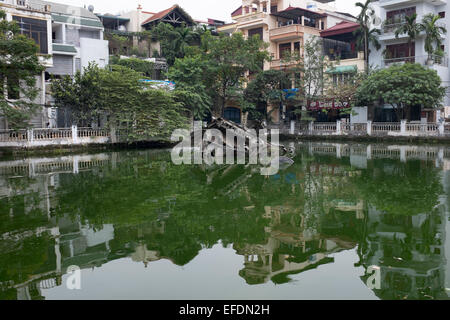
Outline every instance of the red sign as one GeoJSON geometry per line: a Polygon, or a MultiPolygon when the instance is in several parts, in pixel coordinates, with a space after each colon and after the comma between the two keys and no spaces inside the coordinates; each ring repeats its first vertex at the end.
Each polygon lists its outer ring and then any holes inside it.
{"type": "Polygon", "coordinates": [[[337,110],[349,108],[352,107],[347,103],[337,102],[334,100],[330,100],[328,101],[320,101],[308,102],[308,106],[307,109],[311,111],[319,111],[324,109],[331,110],[337,110]]]}

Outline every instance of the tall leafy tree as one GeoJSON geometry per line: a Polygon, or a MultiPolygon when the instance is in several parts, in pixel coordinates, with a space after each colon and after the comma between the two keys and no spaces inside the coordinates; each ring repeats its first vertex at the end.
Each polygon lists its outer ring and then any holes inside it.
{"type": "Polygon", "coordinates": [[[178,59],[169,72],[169,79],[176,82],[177,87],[191,89],[196,95],[193,101],[197,99],[199,103],[197,115],[207,111],[210,105],[211,114],[217,117],[222,117],[226,103],[233,98],[239,100],[243,93],[244,84],[247,80],[246,75],[250,72],[257,72],[262,71],[263,63],[268,57],[265,44],[257,36],[247,39],[240,33],[236,33],[229,37],[225,35],[213,36],[207,31],[202,37],[201,47],[187,47],[185,59],[178,59]]]}
{"type": "Polygon", "coordinates": [[[412,44],[418,36],[424,29],[423,24],[416,22],[417,16],[416,12],[410,16],[406,16],[405,19],[405,23],[401,24],[395,31],[395,35],[397,39],[401,34],[405,34],[408,36],[409,56],[410,58],[412,55],[412,44]]]}
{"type": "Polygon", "coordinates": [[[372,26],[376,19],[375,14],[375,10],[369,5],[376,0],[367,0],[364,3],[358,2],[355,5],[361,9],[360,13],[357,18],[357,22],[359,23],[359,27],[354,33],[357,37],[357,43],[358,47],[363,49],[366,63],[366,70],[368,73],[369,67],[369,63],[370,51],[369,47],[371,43],[378,51],[381,47],[377,36],[381,34],[381,30],[372,27],[372,26]]]}
{"type": "Polygon", "coordinates": [[[1,86],[0,95],[0,111],[7,120],[10,128],[23,128],[29,126],[29,120],[37,111],[41,105],[37,101],[40,90],[36,87],[36,76],[40,75],[46,68],[40,62],[38,57],[39,49],[34,40],[30,39],[25,36],[20,34],[19,26],[14,22],[7,21],[5,12],[0,10],[0,82],[1,86]]]}
{"type": "Polygon", "coordinates": [[[177,58],[184,58],[188,46],[195,44],[196,36],[190,27],[188,27],[184,24],[178,27],[173,27],[172,25],[165,23],[159,23],[152,31],[153,36],[160,41],[161,51],[162,54],[166,59],[169,66],[172,66],[177,58]]]}
{"type": "Polygon", "coordinates": [[[203,38],[204,45],[208,51],[204,52],[203,56],[210,66],[209,71],[205,78],[207,81],[211,96],[214,97],[214,102],[213,115],[222,116],[227,102],[231,97],[242,94],[243,85],[247,81],[245,75],[250,72],[259,72],[263,70],[264,61],[268,59],[268,52],[265,50],[267,45],[256,36],[246,39],[242,33],[235,33],[230,37],[223,35],[217,37],[207,33],[203,38]]]}
{"type": "Polygon", "coordinates": [[[129,142],[153,138],[168,139],[174,129],[185,127],[188,119],[180,99],[176,93],[160,89],[152,89],[141,82],[142,75],[138,72],[122,66],[114,65],[109,69],[101,69],[95,65],[91,65],[82,73],[77,73],[73,80],[69,77],[53,81],[52,90],[55,100],[55,106],[59,108],[71,108],[75,123],[87,124],[96,120],[98,116],[106,116],[109,120],[107,124],[110,128],[116,128],[122,132],[121,138],[129,142]]]}
{"type": "Polygon", "coordinates": [[[284,102],[286,94],[283,89],[291,85],[291,80],[289,74],[282,70],[268,70],[258,73],[257,75],[248,85],[244,92],[244,98],[247,103],[248,101],[248,112],[252,113],[253,118],[266,118],[267,114],[267,108],[269,104],[279,105],[279,104],[284,102]]]}
{"type": "Polygon", "coordinates": [[[419,64],[408,63],[401,65],[393,65],[388,68],[375,71],[366,79],[358,89],[357,94],[358,105],[365,105],[379,103],[379,102],[391,105],[397,114],[398,119],[404,119],[408,111],[412,106],[419,105],[425,106],[428,108],[438,108],[442,106],[442,101],[446,93],[446,88],[441,85],[441,80],[436,71],[424,67],[419,64]]]}
{"type": "Polygon", "coordinates": [[[321,39],[317,37],[313,37],[304,44],[304,54],[302,55],[296,53],[289,55],[282,59],[283,64],[286,65],[285,72],[290,74],[290,78],[295,80],[295,87],[299,90],[295,97],[291,97],[292,103],[296,104],[297,109],[296,113],[304,113],[303,107],[308,107],[312,103],[323,99],[325,91],[329,84],[329,78],[327,75],[326,71],[333,69],[335,65],[334,61],[330,61],[321,53],[323,52],[322,48],[323,44],[321,39]]]}
{"type": "Polygon", "coordinates": [[[202,56],[197,54],[176,60],[174,66],[169,71],[168,78],[176,83],[176,93],[183,98],[184,105],[191,110],[192,117],[196,120],[202,120],[210,113],[212,104],[212,98],[208,93],[206,88],[207,85],[204,81],[203,76],[210,66],[208,65],[207,61],[203,60],[202,56]]]}
{"type": "Polygon", "coordinates": [[[443,39],[442,35],[446,34],[447,30],[445,26],[438,24],[438,20],[442,18],[438,15],[430,14],[425,15],[421,24],[422,29],[426,32],[425,45],[425,50],[428,54],[430,59],[431,59],[436,50],[440,50],[443,39]]]}

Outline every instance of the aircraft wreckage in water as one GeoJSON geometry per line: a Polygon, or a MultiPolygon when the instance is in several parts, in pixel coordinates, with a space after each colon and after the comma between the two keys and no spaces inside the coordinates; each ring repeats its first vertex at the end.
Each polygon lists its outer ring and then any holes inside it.
{"type": "MultiPolygon", "coordinates": [[[[248,159],[261,157],[261,147],[267,151],[267,155],[270,159],[266,159],[265,166],[276,162],[279,169],[285,169],[295,163],[292,159],[296,152],[292,148],[288,148],[278,143],[278,136],[274,140],[274,136],[270,135],[270,130],[259,130],[259,136],[255,129],[250,129],[246,127],[221,118],[215,118],[205,127],[195,127],[191,135],[192,142],[195,149],[206,150],[213,150],[216,148],[223,148],[223,155],[233,154],[235,158],[238,154],[245,155],[248,159]]],[[[227,164],[229,159],[227,157],[227,164]]]]}

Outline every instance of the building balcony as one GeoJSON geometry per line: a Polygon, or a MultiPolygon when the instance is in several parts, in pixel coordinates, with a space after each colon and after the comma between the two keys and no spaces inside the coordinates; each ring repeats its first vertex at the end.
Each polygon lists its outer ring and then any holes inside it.
{"type": "Polygon", "coordinates": [[[77,50],[74,45],[70,44],[63,44],[62,41],[59,43],[53,43],[53,52],[63,53],[66,54],[71,55],[75,55],[77,54],[77,50]]]}
{"type": "MultiPolygon", "coordinates": [[[[400,21],[402,22],[390,23],[386,22],[382,25],[381,30],[381,34],[379,38],[382,41],[386,41],[396,39],[407,39],[409,35],[402,33],[404,34],[399,34],[399,38],[396,38],[395,33],[397,29],[406,23],[405,21],[400,21]]],[[[446,24],[442,22],[437,22],[436,25],[442,27],[446,27],[446,24]]],[[[418,17],[417,17],[416,21],[421,22],[423,18],[422,16],[418,17]]],[[[418,35],[421,36],[425,35],[425,32],[422,32],[418,35]]],[[[445,35],[442,35],[443,38],[445,38],[445,35]]]]}
{"type": "Polygon", "coordinates": [[[304,31],[304,27],[301,25],[296,24],[298,25],[290,25],[284,26],[270,30],[269,33],[270,41],[280,41],[284,40],[297,39],[301,37],[303,37],[304,31]]]}
{"type": "Polygon", "coordinates": [[[251,13],[245,14],[235,18],[236,21],[240,23],[256,20],[263,19],[269,15],[265,12],[257,12],[255,13],[251,13]]]}
{"type": "MultiPolygon", "coordinates": [[[[380,0],[379,3],[379,7],[387,9],[402,6],[414,5],[418,1],[416,0],[380,0]]],[[[447,3],[447,0],[425,0],[423,1],[436,6],[438,6],[443,5],[447,3]]]]}
{"type": "Polygon", "coordinates": [[[50,14],[51,10],[51,5],[49,4],[42,4],[31,3],[27,0],[14,0],[13,3],[19,8],[25,10],[42,13],[49,14],[50,14]]]}
{"type": "Polygon", "coordinates": [[[429,55],[423,55],[421,56],[402,57],[396,58],[389,58],[383,60],[382,67],[388,67],[395,64],[418,63],[424,66],[433,67],[443,67],[448,68],[448,56],[441,57],[436,55],[427,56],[429,55]]]}
{"type": "Polygon", "coordinates": [[[294,61],[290,61],[288,62],[281,59],[272,59],[274,60],[270,61],[270,68],[273,69],[278,69],[289,68],[294,66],[298,63],[294,61]]]}

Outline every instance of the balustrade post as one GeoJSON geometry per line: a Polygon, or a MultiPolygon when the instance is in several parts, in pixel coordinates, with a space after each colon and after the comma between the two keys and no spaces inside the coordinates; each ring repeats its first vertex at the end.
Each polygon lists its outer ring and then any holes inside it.
{"type": "Polygon", "coordinates": [[[401,120],[401,125],[400,129],[401,129],[400,131],[402,135],[406,134],[406,130],[407,132],[406,127],[407,121],[405,120],[401,120]]]}
{"type": "Polygon", "coordinates": [[[337,135],[341,135],[342,133],[342,123],[339,119],[336,123],[336,133],[337,135]]]}
{"type": "Polygon", "coordinates": [[[72,141],[75,145],[76,144],[78,143],[78,130],[77,125],[72,125],[72,141]]]}
{"type": "Polygon", "coordinates": [[[372,121],[368,120],[370,121],[367,121],[367,135],[370,136],[372,135],[372,121]]]}
{"type": "Polygon", "coordinates": [[[310,121],[308,125],[308,130],[310,135],[314,134],[313,133],[313,129],[314,121],[310,121]]]}
{"type": "Polygon", "coordinates": [[[111,143],[115,144],[115,142],[116,144],[118,140],[117,137],[116,130],[115,126],[111,126],[110,129],[110,133],[111,143]]]}
{"type": "Polygon", "coordinates": [[[366,155],[367,160],[371,160],[372,158],[372,146],[370,145],[368,145],[366,149],[366,153],[367,157],[366,155]]]}
{"type": "Polygon", "coordinates": [[[32,129],[28,129],[27,132],[27,138],[28,142],[32,143],[34,140],[34,130],[32,129]]]}
{"type": "Polygon", "coordinates": [[[336,147],[336,157],[337,159],[341,159],[342,157],[342,150],[341,146],[342,146],[341,144],[337,144],[336,147]]]}
{"type": "Polygon", "coordinates": [[[293,135],[295,134],[295,122],[293,119],[290,124],[290,134],[293,135]]]}
{"type": "Polygon", "coordinates": [[[439,134],[440,136],[444,136],[445,134],[445,123],[444,121],[440,121],[439,124],[439,129],[438,127],[439,134]]]}

